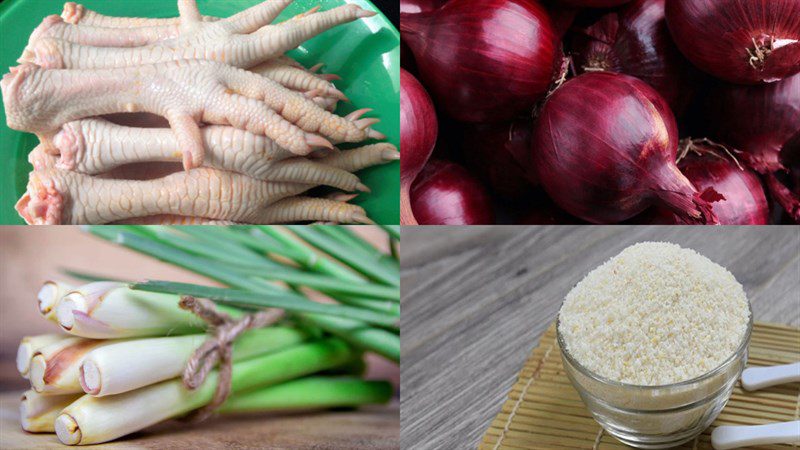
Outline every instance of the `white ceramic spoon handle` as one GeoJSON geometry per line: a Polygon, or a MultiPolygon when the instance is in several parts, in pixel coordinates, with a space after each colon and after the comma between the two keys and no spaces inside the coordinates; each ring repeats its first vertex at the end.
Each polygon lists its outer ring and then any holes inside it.
{"type": "Polygon", "coordinates": [[[767,367],[761,367],[749,368],[743,371],[741,378],[743,388],[749,391],[756,390],[775,385],[800,381],[800,362],[796,363],[767,367]]]}
{"type": "Polygon", "coordinates": [[[800,421],[794,421],[753,426],[721,426],[716,428],[712,433],[712,445],[715,450],[724,450],[756,445],[775,444],[787,444],[800,443],[800,421]]]}

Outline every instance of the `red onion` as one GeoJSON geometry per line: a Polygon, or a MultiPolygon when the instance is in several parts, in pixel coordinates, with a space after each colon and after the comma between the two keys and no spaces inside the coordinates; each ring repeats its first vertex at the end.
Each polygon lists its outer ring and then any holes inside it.
{"type": "MultiPolygon", "coordinates": [[[[710,188],[724,197],[712,203],[712,208],[721,225],[760,225],[767,224],[769,220],[769,206],[761,182],[756,173],[740,165],[728,156],[703,144],[695,144],[694,150],[681,159],[678,166],[681,171],[693,184],[700,191],[710,188]]],[[[661,209],[657,222],[663,224],[681,224],[681,220],[668,210],[661,209]]]]}
{"type": "Polygon", "coordinates": [[[619,6],[631,0],[561,0],[563,3],[574,6],[592,8],[605,8],[619,6]]]}
{"type": "Polygon", "coordinates": [[[467,122],[493,122],[509,120],[530,107],[546,93],[552,77],[556,51],[556,38],[546,11],[534,0],[451,0],[435,11],[413,14],[401,14],[401,31],[404,39],[413,52],[422,80],[431,93],[436,105],[456,120],[467,122]]]}
{"type": "Polygon", "coordinates": [[[400,122],[401,136],[401,153],[400,213],[401,225],[416,225],[416,221],[411,208],[409,191],[413,182],[429,158],[436,142],[438,126],[435,110],[429,96],[421,84],[409,73],[401,68],[400,122]]]}
{"type": "Polygon", "coordinates": [[[764,175],[767,186],[772,196],[796,221],[800,221],[800,198],[782,185],[776,177],[774,172],[786,170],[782,161],[789,148],[800,145],[790,143],[800,141],[800,73],[782,81],[768,85],[750,86],[726,85],[717,87],[709,96],[706,116],[711,120],[711,131],[715,138],[744,152],[744,158],[751,167],[764,175]]]}
{"type": "Polygon", "coordinates": [[[735,83],[750,84],[776,81],[800,72],[800,0],[668,0],[666,7],[666,17],[673,39],[684,55],[696,66],[715,77],[735,83]]]}
{"type": "Polygon", "coordinates": [[[411,191],[411,200],[415,216],[421,225],[463,225],[490,224],[494,223],[494,214],[490,197],[482,185],[463,167],[451,162],[442,160],[430,160],[415,181],[411,191]]]}
{"type": "Polygon", "coordinates": [[[652,88],[641,80],[625,75],[608,72],[586,73],[570,80],[557,89],[545,103],[537,122],[532,141],[532,150],[540,182],[553,200],[568,213],[593,223],[615,223],[631,218],[650,206],[660,204],[672,210],[688,223],[717,223],[711,206],[680,172],[675,164],[678,136],[675,120],[665,100],[652,88]]]}
{"type": "Polygon", "coordinates": [[[401,67],[413,75],[417,73],[416,63],[413,58],[413,55],[410,50],[405,43],[406,42],[401,41],[401,67]]]}
{"type": "Polygon", "coordinates": [[[462,148],[468,165],[479,177],[491,187],[494,193],[508,200],[517,200],[525,196],[533,185],[538,183],[534,171],[524,166],[522,162],[529,159],[531,134],[531,124],[529,119],[519,119],[511,123],[489,124],[481,124],[469,127],[465,130],[462,148]]]}
{"type": "Polygon", "coordinates": [[[574,37],[572,46],[575,64],[581,72],[602,70],[623,73],[636,77],[648,83],[665,98],[676,114],[680,114],[688,104],[693,92],[692,68],[676,47],[672,40],[664,18],[664,8],[665,0],[634,0],[617,11],[606,14],[595,23],[583,29],[574,37]]]}
{"type": "Polygon", "coordinates": [[[796,133],[800,133],[800,73],[780,82],[767,85],[748,86],[721,84],[711,91],[708,97],[705,117],[710,121],[710,130],[714,138],[747,153],[747,160],[758,171],[762,173],[771,172],[784,169],[780,160],[782,148],[796,133]]]}

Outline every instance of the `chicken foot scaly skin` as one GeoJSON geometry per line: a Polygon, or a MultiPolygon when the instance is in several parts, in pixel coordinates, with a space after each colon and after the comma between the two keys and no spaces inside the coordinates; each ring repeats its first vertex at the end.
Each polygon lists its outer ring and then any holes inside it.
{"type": "Polygon", "coordinates": [[[64,21],[63,17],[52,15],[44,18],[41,24],[34,30],[29,39],[27,48],[32,48],[37,41],[45,38],[62,40],[66,42],[88,46],[107,47],[137,47],[146,46],[161,41],[173,38],[180,34],[180,28],[179,24],[167,26],[148,26],[123,29],[88,25],[75,25],[64,21]]]}
{"type": "MultiPolygon", "coordinates": [[[[112,28],[129,28],[144,27],[167,26],[180,26],[180,18],[145,18],[108,16],[100,14],[74,2],[65,2],[61,16],[65,22],[72,24],[78,24],[112,28]]],[[[208,22],[218,21],[220,18],[208,16],[202,16],[202,20],[208,22]]]]}
{"type": "Polygon", "coordinates": [[[348,100],[345,96],[339,92],[331,82],[341,78],[331,74],[318,74],[304,67],[290,58],[283,56],[261,64],[249,70],[274,81],[287,88],[299,92],[308,93],[316,93],[317,95],[314,99],[320,106],[329,111],[334,111],[339,100],[348,100]]]}
{"type": "MultiPolygon", "coordinates": [[[[368,191],[355,175],[347,171],[328,166],[322,162],[299,157],[279,147],[270,139],[227,126],[209,126],[201,129],[205,150],[205,166],[240,173],[266,181],[309,183],[329,186],[349,191],[355,190],[368,191]]],[[[56,167],[63,170],[72,170],[91,175],[104,173],[122,165],[142,162],[175,161],[179,162],[181,157],[176,140],[169,130],[118,126],[99,119],[86,119],[66,124],[54,138],[53,146],[59,150],[60,158],[56,167]]]]}
{"type": "Polygon", "coordinates": [[[370,138],[383,139],[383,135],[369,128],[378,120],[357,116],[339,117],[326,111],[304,96],[288,90],[268,79],[246,71],[210,61],[176,61],[168,63],[104,70],[44,70],[27,64],[13,69],[0,81],[9,128],[36,133],[42,141],[47,141],[55,135],[63,124],[83,118],[120,112],[149,112],[163,116],[168,120],[182,151],[184,164],[187,169],[202,166],[204,149],[199,122],[231,126],[269,137],[279,146],[299,155],[306,155],[316,148],[332,148],[331,142],[314,133],[319,133],[337,142],[357,142],[370,138]]]}
{"type": "Polygon", "coordinates": [[[341,24],[376,15],[371,11],[364,10],[356,5],[348,4],[328,11],[304,13],[297,17],[274,25],[269,24],[291,0],[277,0],[263,3],[230,18],[214,22],[201,22],[192,12],[196,12],[196,5],[181,8],[181,34],[177,37],[157,42],[143,47],[121,48],[87,46],[51,38],[39,38],[27,48],[20,59],[20,63],[32,63],[47,68],[64,68],[79,69],[114,68],[186,59],[214,60],[238,67],[248,68],[281,55],[320,33],[341,24]]]}
{"type": "MultiPolygon", "coordinates": [[[[27,191],[15,206],[18,212],[28,224],[103,224],[138,217],[168,214],[249,223],[268,223],[286,216],[277,214],[275,210],[296,209],[297,205],[289,207],[279,201],[311,189],[313,185],[265,182],[231,172],[202,168],[186,172],[180,172],[156,180],[140,181],[102,179],[74,172],[49,169],[31,172],[27,191]]],[[[353,205],[346,205],[346,223],[369,223],[364,210],[353,205]]],[[[329,220],[315,216],[304,220],[329,220]]],[[[336,209],[336,215],[344,215],[341,209],[336,209]]],[[[320,211],[308,210],[323,215],[320,211]]]]}
{"type": "Polygon", "coordinates": [[[111,224],[142,225],[204,225],[223,226],[236,225],[236,222],[215,220],[198,217],[192,217],[172,215],[158,215],[154,216],[150,216],[133,218],[111,223],[111,224]]]}

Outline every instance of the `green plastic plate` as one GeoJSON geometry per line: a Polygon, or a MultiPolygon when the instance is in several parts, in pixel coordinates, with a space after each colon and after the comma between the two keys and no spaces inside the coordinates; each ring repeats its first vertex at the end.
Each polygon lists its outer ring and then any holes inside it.
{"type": "MultiPolygon", "coordinates": [[[[355,3],[363,8],[378,11],[378,15],[334,28],[305,43],[290,55],[308,67],[320,62],[325,63],[324,72],[338,74],[343,78],[335,83],[353,102],[341,105],[338,111],[342,115],[360,107],[369,107],[375,110],[368,116],[381,118],[381,122],[374,128],[387,135],[389,142],[399,146],[399,33],[369,0],[296,0],[280,17],[279,22],[319,4],[324,11],[346,3],[355,3]]],[[[0,109],[0,224],[23,224],[13,207],[24,192],[31,167],[27,161],[27,154],[38,142],[35,136],[9,129],[6,125],[4,109],[0,109]]],[[[8,68],[16,65],[31,33],[47,15],[60,14],[65,0],[6,0],[0,3],[0,72],[6,73],[8,68]]],[[[371,193],[361,195],[353,201],[365,208],[371,218],[380,224],[399,224],[399,161],[386,165],[365,170],[359,174],[365,184],[371,188],[371,193]]],[[[107,15],[149,17],[176,17],[177,13],[177,0],[139,0],[133,1],[85,0],[80,3],[91,9],[107,15]]],[[[256,4],[262,0],[197,0],[201,14],[226,17],[256,4]]]]}

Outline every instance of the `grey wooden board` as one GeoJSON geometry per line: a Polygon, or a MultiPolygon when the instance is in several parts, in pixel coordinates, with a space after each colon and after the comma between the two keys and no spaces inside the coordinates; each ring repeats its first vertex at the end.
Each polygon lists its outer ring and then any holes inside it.
{"type": "Polygon", "coordinates": [[[409,449],[474,448],[505,399],[531,349],[555,317],[566,292],[589,271],[632,243],[650,240],[667,241],[691,248],[728,268],[744,286],[752,304],[755,319],[800,326],[800,227],[576,226],[509,226],[499,227],[403,227],[401,256],[402,328],[401,401],[401,447],[409,449]]]}

